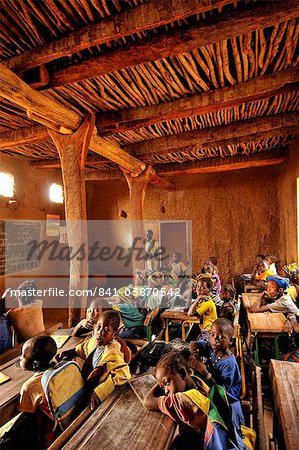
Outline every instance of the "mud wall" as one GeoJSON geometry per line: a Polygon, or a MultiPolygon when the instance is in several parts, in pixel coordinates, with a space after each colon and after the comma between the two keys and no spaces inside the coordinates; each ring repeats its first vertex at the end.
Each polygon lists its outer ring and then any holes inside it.
{"type": "MultiPolygon", "coordinates": [[[[15,184],[15,198],[17,202],[16,207],[9,205],[7,198],[0,196],[0,219],[13,220],[46,220],[47,214],[55,214],[60,215],[60,219],[64,219],[64,205],[57,204],[50,201],[49,196],[49,191],[50,185],[54,182],[61,184],[62,182],[59,170],[36,169],[31,166],[30,163],[23,159],[1,156],[0,157],[0,172],[6,172],[14,176],[15,184]]],[[[36,279],[38,284],[38,289],[45,289],[53,286],[53,280],[49,279],[38,279],[37,274],[39,273],[51,275],[51,271],[47,266],[45,261],[39,269],[30,271],[30,278],[36,279]]],[[[19,280],[9,279],[7,282],[10,287],[17,287],[19,280]]],[[[5,285],[5,280],[4,276],[0,276],[0,293],[5,285]]],[[[66,278],[66,285],[69,283],[66,278]]]]}
{"type": "Polygon", "coordinates": [[[298,237],[298,231],[299,187],[297,189],[297,180],[299,177],[299,142],[298,140],[289,145],[289,157],[282,170],[278,182],[278,189],[280,228],[281,232],[280,249],[280,254],[283,263],[288,262],[299,261],[298,246],[299,248],[298,237]]]}
{"type": "MultiPolygon", "coordinates": [[[[278,202],[278,178],[283,183],[281,167],[243,170],[210,175],[206,174],[188,175],[171,178],[177,188],[173,191],[166,191],[150,185],[147,192],[145,202],[145,220],[192,220],[192,235],[193,271],[197,271],[205,259],[211,256],[217,256],[221,276],[226,281],[231,281],[232,276],[245,272],[251,271],[254,261],[255,254],[260,253],[279,255],[282,232],[280,228],[280,210],[278,202]],[[162,205],[165,209],[165,213],[160,212],[162,205]]],[[[126,220],[120,218],[120,211],[125,210],[128,214],[128,219],[132,219],[130,209],[128,189],[124,181],[113,181],[109,182],[89,182],[87,186],[89,218],[99,220],[103,219],[126,220]]]]}

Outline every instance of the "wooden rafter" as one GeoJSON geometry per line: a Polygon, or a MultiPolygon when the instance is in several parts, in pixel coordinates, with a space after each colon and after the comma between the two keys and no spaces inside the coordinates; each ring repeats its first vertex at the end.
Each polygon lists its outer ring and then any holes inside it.
{"type": "Polygon", "coordinates": [[[249,11],[231,13],[214,19],[208,19],[199,26],[198,24],[185,29],[154,37],[148,41],[140,41],[130,45],[110,51],[105,54],[93,58],[76,65],[72,65],[67,68],[60,69],[50,74],[48,87],[55,87],[121,70],[150,61],[154,61],[180,54],[242,35],[261,29],[275,25],[281,22],[295,18],[299,15],[299,4],[290,0],[283,2],[270,2],[265,6],[258,5],[249,11]]]}
{"type": "MultiPolygon", "coordinates": [[[[33,161],[31,162],[31,166],[36,167],[42,169],[55,168],[59,168],[61,167],[60,160],[58,159],[43,159],[41,160],[33,161]]],[[[102,166],[107,164],[111,162],[112,161],[106,160],[108,159],[102,160],[100,160],[94,157],[87,157],[86,160],[86,164],[89,165],[98,166],[102,166]]]]}
{"type": "Polygon", "coordinates": [[[34,49],[12,58],[7,63],[8,67],[17,71],[24,71],[64,56],[70,56],[75,53],[92,46],[107,43],[135,33],[138,33],[146,29],[152,29],[175,21],[180,20],[192,15],[205,12],[213,8],[221,7],[233,1],[231,0],[186,0],[179,2],[172,0],[155,0],[145,3],[130,10],[118,14],[96,24],[89,25],[44,46],[34,49]]]}
{"type": "Polygon", "coordinates": [[[158,164],[168,162],[174,162],[175,159],[190,160],[202,160],[203,158],[208,159],[211,157],[215,156],[215,152],[223,157],[223,152],[226,150],[229,154],[233,155],[234,149],[238,148],[248,154],[251,148],[272,148],[272,142],[277,142],[279,139],[289,141],[291,136],[295,135],[297,131],[295,127],[287,127],[283,129],[275,129],[263,132],[232,138],[215,141],[200,145],[196,145],[187,149],[173,149],[169,152],[156,154],[157,155],[144,156],[144,161],[150,164],[158,164]],[[174,154],[176,158],[172,158],[174,154]]]}
{"type": "MultiPolygon", "coordinates": [[[[43,124],[47,123],[48,128],[66,134],[76,130],[82,122],[82,117],[77,113],[57,101],[45,96],[45,95],[32,89],[17,76],[5,66],[0,65],[0,95],[10,101],[26,109],[32,119],[43,124]]],[[[128,170],[139,175],[147,165],[128,154],[116,144],[112,144],[107,142],[100,137],[93,135],[90,145],[90,149],[94,152],[107,157],[128,170]]],[[[40,126],[38,131],[40,135],[44,132],[40,126]]],[[[31,140],[32,134],[25,129],[25,133],[29,134],[31,140]]]]}
{"type": "Polygon", "coordinates": [[[4,65],[0,65],[0,96],[25,109],[30,118],[35,121],[43,124],[47,124],[47,127],[65,134],[67,134],[78,129],[82,121],[82,117],[77,112],[53,99],[45,96],[45,95],[33,89],[24,82],[16,75],[4,65]]]}
{"type": "MultiPolygon", "coordinates": [[[[278,149],[270,153],[264,152],[248,156],[246,155],[240,155],[230,156],[223,158],[209,158],[201,161],[189,162],[179,164],[175,163],[164,165],[156,165],[155,170],[162,180],[164,176],[177,176],[185,174],[208,173],[213,173],[251,168],[270,166],[277,165],[285,162],[287,155],[287,149],[278,149]]],[[[100,181],[119,180],[123,179],[123,174],[119,169],[106,172],[100,171],[87,171],[85,177],[86,181],[100,181]]]]}
{"type": "Polygon", "coordinates": [[[155,124],[169,120],[177,119],[214,112],[221,109],[230,108],[237,106],[243,103],[256,101],[290,91],[298,89],[299,68],[294,68],[283,71],[258,77],[235,86],[231,86],[204,93],[162,104],[148,106],[136,109],[98,114],[96,118],[96,125],[98,132],[101,136],[110,135],[115,133],[124,132],[155,124]]]}
{"type": "Polygon", "coordinates": [[[185,132],[169,136],[141,142],[142,143],[131,144],[124,147],[127,151],[137,157],[149,155],[168,153],[177,149],[199,145],[203,146],[210,143],[217,141],[227,140],[262,132],[272,130],[298,126],[299,115],[296,113],[287,113],[242,121],[238,121],[224,126],[220,126],[185,132]]]}
{"type": "Polygon", "coordinates": [[[49,136],[46,127],[39,125],[35,125],[31,127],[27,127],[19,128],[15,130],[8,131],[0,134],[0,149],[7,149],[12,148],[17,146],[26,145],[43,142],[49,139],[49,136]]]}
{"type": "Polygon", "coordinates": [[[281,152],[274,155],[272,153],[268,156],[266,152],[261,154],[257,158],[257,155],[247,156],[235,156],[218,159],[217,161],[213,161],[214,158],[210,158],[209,160],[184,163],[180,164],[174,163],[161,166],[156,166],[160,176],[176,176],[185,174],[212,173],[216,173],[244,169],[271,166],[282,164],[286,159],[286,152],[281,152]]]}

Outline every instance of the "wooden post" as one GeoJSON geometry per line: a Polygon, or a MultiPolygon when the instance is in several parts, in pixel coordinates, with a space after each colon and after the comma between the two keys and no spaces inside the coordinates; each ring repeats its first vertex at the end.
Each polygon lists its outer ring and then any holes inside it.
{"type": "MultiPolygon", "coordinates": [[[[78,129],[73,133],[69,135],[64,135],[52,130],[48,131],[58,151],[61,163],[62,175],[64,187],[65,211],[66,224],[67,228],[68,242],[74,253],[82,249],[78,254],[78,258],[70,259],[70,274],[69,289],[74,291],[79,290],[87,290],[88,286],[88,246],[86,201],[85,182],[85,178],[84,174],[86,157],[94,125],[95,117],[88,115],[78,129]],[[83,255],[83,248],[85,251],[83,255]]],[[[75,325],[81,317],[80,310],[78,307],[79,302],[82,312],[86,307],[87,296],[86,295],[78,296],[69,296],[69,316],[68,323],[70,327],[75,325]]]]}
{"type": "MultiPolygon", "coordinates": [[[[155,177],[156,173],[152,166],[148,166],[144,171],[144,172],[136,177],[132,177],[130,173],[123,170],[123,172],[129,187],[130,196],[131,216],[133,221],[132,232],[133,243],[135,238],[141,238],[142,242],[141,246],[144,245],[144,241],[145,235],[143,223],[144,213],[144,204],[145,196],[148,184],[151,180],[151,179],[155,177]]],[[[145,265],[145,260],[136,260],[134,257],[132,263],[132,267],[133,279],[137,269],[144,269],[145,265]]],[[[140,245],[140,241],[137,242],[138,248],[140,245]]]]}

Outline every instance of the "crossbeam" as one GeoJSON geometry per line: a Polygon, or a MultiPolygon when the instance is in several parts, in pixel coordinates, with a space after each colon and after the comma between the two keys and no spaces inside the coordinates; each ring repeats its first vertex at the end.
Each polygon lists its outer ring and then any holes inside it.
{"type": "Polygon", "coordinates": [[[298,113],[284,113],[275,115],[234,122],[230,124],[184,132],[139,143],[131,144],[124,147],[127,151],[137,157],[164,154],[184,148],[194,146],[203,146],[224,140],[227,142],[232,139],[243,137],[257,133],[265,132],[273,130],[280,130],[285,131],[286,128],[298,126],[299,117],[298,113]]]}
{"type": "Polygon", "coordinates": [[[28,51],[12,58],[7,61],[7,66],[11,69],[22,72],[65,56],[69,56],[92,46],[104,44],[142,31],[148,29],[159,27],[195,14],[203,13],[214,8],[221,7],[231,2],[231,0],[185,0],[181,1],[173,0],[152,0],[129,10],[120,13],[94,24],[89,25],[82,28],[45,45],[28,51]]]}
{"type": "Polygon", "coordinates": [[[116,133],[131,131],[144,127],[170,120],[180,119],[196,115],[202,115],[224,109],[232,108],[245,103],[257,101],[290,91],[298,89],[299,72],[299,68],[294,68],[254,78],[253,79],[236,85],[198,94],[188,97],[161,104],[147,106],[135,109],[113,112],[98,113],[96,117],[96,125],[99,135],[106,136],[116,133]]]}

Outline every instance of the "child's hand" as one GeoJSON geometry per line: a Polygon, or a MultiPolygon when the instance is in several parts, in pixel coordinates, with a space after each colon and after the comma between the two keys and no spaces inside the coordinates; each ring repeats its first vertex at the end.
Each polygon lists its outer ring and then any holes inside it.
{"type": "Polygon", "coordinates": [[[56,355],[55,359],[59,362],[62,360],[67,359],[71,359],[75,357],[76,355],[76,353],[74,349],[70,349],[72,350],[66,350],[56,355]]]}
{"type": "Polygon", "coordinates": [[[84,326],[87,329],[91,331],[93,330],[95,325],[94,321],[90,320],[86,320],[86,322],[84,326]]]}
{"type": "Polygon", "coordinates": [[[193,353],[191,354],[196,353],[197,349],[197,343],[196,341],[192,341],[189,346],[190,350],[190,352],[193,353]]]}
{"type": "Polygon", "coordinates": [[[205,295],[199,295],[197,299],[198,302],[207,301],[209,300],[209,296],[205,295]]]}
{"type": "Polygon", "coordinates": [[[95,392],[94,391],[91,395],[90,400],[90,408],[92,411],[96,409],[99,405],[100,407],[101,402],[100,398],[99,398],[95,392]]]}
{"type": "Polygon", "coordinates": [[[190,366],[197,372],[203,375],[205,375],[207,372],[206,366],[200,359],[199,355],[193,354],[190,358],[190,366]]]}

